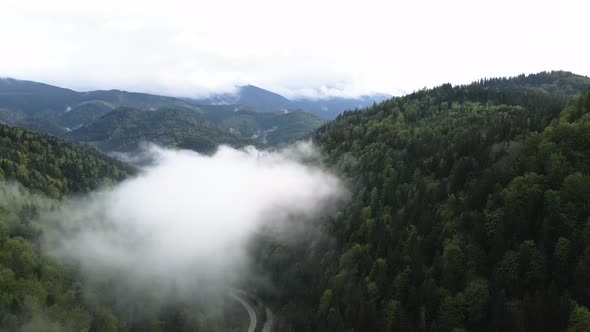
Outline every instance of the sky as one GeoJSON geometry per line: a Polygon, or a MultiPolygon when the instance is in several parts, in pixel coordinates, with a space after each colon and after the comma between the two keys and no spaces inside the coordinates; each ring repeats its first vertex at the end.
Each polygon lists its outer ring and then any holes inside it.
{"type": "Polygon", "coordinates": [[[590,1],[503,0],[493,1],[393,1],[367,0],[359,1],[283,0],[135,1],[3,0],[0,12],[0,76],[40,81],[79,90],[108,89],[113,88],[179,96],[198,97],[213,92],[228,92],[238,85],[253,84],[292,97],[356,96],[376,92],[398,95],[448,82],[455,84],[468,83],[483,77],[509,76],[546,70],[566,70],[590,76],[587,15],[590,11],[590,1]]]}

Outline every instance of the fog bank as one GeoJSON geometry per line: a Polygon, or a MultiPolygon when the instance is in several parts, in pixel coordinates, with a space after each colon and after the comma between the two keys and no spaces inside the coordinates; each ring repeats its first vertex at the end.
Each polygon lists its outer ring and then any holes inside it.
{"type": "Polygon", "coordinates": [[[157,281],[162,285],[174,286],[199,287],[200,281],[233,282],[247,276],[249,259],[246,247],[253,234],[265,225],[281,225],[281,232],[290,234],[289,221],[307,220],[318,217],[345,196],[345,189],[338,178],[316,165],[319,154],[310,143],[300,143],[282,150],[266,152],[251,148],[239,150],[223,146],[212,156],[203,155],[190,151],[171,150],[150,146],[143,150],[141,160],[153,160],[149,165],[141,167],[139,174],[111,188],[98,191],[86,196],[65,199],[56,211],[42,217],[44,223],[55,224],[45,232],[44,247],[51,255],[78,264],[84,273],[93,278],[116,274],[117,278],[135,285],[157,281]]]}

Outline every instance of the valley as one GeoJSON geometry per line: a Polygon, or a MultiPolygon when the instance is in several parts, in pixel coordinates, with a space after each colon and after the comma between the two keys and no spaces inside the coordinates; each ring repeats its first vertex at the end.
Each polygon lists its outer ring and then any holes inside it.
{"type": "Polygon", "coordinates": [[[590,1],[472,1],[200,0],[139,1],[7,0],[0,6],[0,311],[0,332],[590,332],[590,66],[587,36],[590,1]]]}
{"type": "MultiPolygon", "coordinates": [[[[230,121],[233,106],[216,106],[220,114],[205,108],[177,109],[166,106],[149,111],[122,105],[112,108],[105,102],[84,102],[59,116],[64,121],[92,120],[79,128],[59,135],[69,140],[6,125],[0,127],[1,224],[0,259],[2,326],[8,328],[50,326],[50,330],[179,330],[270,331],[270,321],[274,331],[361,331],[392,330],[419,331],[424,327],[448,331],[458,328],[481,330],[493,325],[506,330],[560,330],[590,319],[587,264],[588,203],[590,78],[558,71],[516,77],[487,79],[458,87],[447,84],[389,100],[361,111],[348,111],[309,134],[294,129],[293,136],[310,138],[321,156],[304,146],[265,157],[255,150],[251,158],[239,150],[216,151],[218,145],[265,148],[282,140],[269,134],[266,142],[241,138],[222,128],[240,128],[242,122],[276,123],[279,114],[244,111],[230,121]],[[266,231],[250,233],[244,247],[229,244],[242,241],[239,235],[225,245],[227,254],[235,250],[252,264],[238,281],[232,272],[222,272],[228,283],[216,284],[207,273],[198,277],[221,292],[191,297],[179,296],[162,304],[160,298],[184,290],[185,263],[166,268],[180,278],[170,285],[158,276],[161,270],[144,267],[146,276],[155,273],[151,282],[117,290],[108,287],[110,278],[125,279],[133,269],[105,266],[100,279],[84,272],[84,265],[43,253],[48,244],[58,240],[60,228],[74,241],[82,226],[54,215],[80,205],[85,212],[68,212],[92,228],[93,208],[104,223],[110,220],[103,210],[130,211],[102,199],[149,177],[149,169],[140,169],[110,157],[98,151],[134,152],[144,142],[155,142],[170,149],[155,153],[160,168],[180,157],[178,167],[197,161],[195,172],[205,172],[197,181],[182,170],[156,190],[180,190],[179,183],[204,186],[214,197],[218,195],[205,179],[213,179],[222,187],[213,170],[221,171],[231,184],[246,178],[223,165],[233,165],[244,171],[269,159],[261,174],[269,174],[278,161],[293,160],[295,170],[306,164],[319,165],[346,182],[349,195],[345,204],[319,205],[323,213],[294,209],[283,221],[259,225],[266,231]],[[121,300],[138,298],[142,305],[130,305],[121,300]],[[229,286],[247,289],[224,295],[229,286]],[[184,155],[182,149],[206,153],[184,155]],[[209,114],[208,123],[195,114],[209,114]]],[[[159,215],[142,215],[144,230],[183,241],[185,235],[148,222],[159,215]]],[[[138,250],[149,257],[157,252],[130,223],[126,239],[148,247],[138,250]]],[[[106,238],[122,258],[137,252],[106,238]]],[[[252,185],[241,184],[236,187],[258,200],[252,185]]],[[[175,202],[182,211],[185,198],[178,196],[175,202]]],[[[279,196],[280,191],[261,191],[264,195],[279,196]]],[[[137,219],[133,214],[118,221],[137,219]]],[[[238,192],[227,197],[246,197],[238,192]]],[[[97,246],[104,240],[93,238],[97,246]]],[[[192,203],[198,210],[209,211],[192,203]]]]}

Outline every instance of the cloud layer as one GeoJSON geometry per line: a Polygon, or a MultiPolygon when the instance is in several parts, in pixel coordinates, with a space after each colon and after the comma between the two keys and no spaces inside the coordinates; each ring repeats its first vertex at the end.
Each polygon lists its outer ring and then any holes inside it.
{"type": "Polygon", "coordinates": [[[138,175],[110,189],[105,189],[88,196],[66,199],[57,211],[43,218],[45,223],[57,225],[47,232],[45,247],[53,255],[79,264],[86,275],[116,274],[122,279],[136,285],[156,281],[170,285],[194,287],[201,281],[222,281],[230,283],[247,277],[249,259],[246,248],[254,233],[267,225],[277,226],[283,234],[291,232],[291,224],[318,217],[345,196],[345,189],[337,177],[308,162],[319,157],[316,151],[310,143],[302,143],[280,151],[265,152],[254,149],[238,150],[223,146],[211,157],[188,151],[171,151],[152,146],[143,152],[151,156],[153,164],[143,167],[138,175]]]}

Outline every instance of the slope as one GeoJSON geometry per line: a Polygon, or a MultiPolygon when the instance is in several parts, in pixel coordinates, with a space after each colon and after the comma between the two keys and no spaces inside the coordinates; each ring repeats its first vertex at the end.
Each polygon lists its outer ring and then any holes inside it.
{"type": "Polygon", "coordinates": [[[345,111],[350,110],[364,109],[371,106],[375,103],[379,103],[392,97],[390,95],[382,94],[373,94],[371,95],[365,95],[354,98],[335,97],[315,99],[307,98],[301,98],[293,99],[293,102],[296,108],[305,110],[323,119],[330,120],[335,118],[345,111]]]}
{"type": "Polygon", "coordinates": [[[34,118],[42,118],[65,113],[70,109],[84,102],[100,100],[116,106],[127,106],[148,109],[155,109],[165,106],[172,106],[185,109],[199,110],[195,106],[176,98],[115,90],[103,90],[84,92],[79,92],[32,81],[18,80],[10,78],[1,78],[0,83],[0,107],[12,110],[34,118]]]}
{"type": "Polygon", "coordinates": [[[212,106],[200,106],[203,113],[197,117],[215,124],[224,129],[241,137],[249,139],[265,144],[275,146],[287,143],[300,138],[310,133],[326,122],[312,114],[301,111],[288,111],[277,113],[258,112],[246,110],[234,105],[214,105],[212,106]]]}
{"type": "Polygon", "coordinates": [[[120,180],[130,173],[130,168],[104,155],[94,148],[69,143],[45,134],[40,134],[17,128],[0,125],[0,178],[16,180],[31,189],[40,191],[49,196],[55,198],[67,193],[88,191],[104,184],[105,179],[120,180]]]}
{"type": "Polygon", "coordinates": [[[144,111],[127,107],[120,107],[92,122],[66,134],[66,138],[76,141],[94,144],[104,151],[130,151],[136,149],[141,142],[153,142],[164,146],[195,150],[201,152],[212,152],[220,144],[226,144],[238,147],[252,144],[252,142],[240,138],[222,130],[210,123],[198,120],[192,112],[175,109],[161,109],[154,111],[144,111]]]}
{"type": "Polygon", "coordinates": [[[72,137],[67,132],[89,124],[117,107],[124,106],[139,109],[148,112],[164,109],[175,109],[189,112],[196,118],[216,123],[227,131],[231,129],[233,133],[246,140],[253,138],[261,142],[270,142],[274,144],[281,144],[300,137],[311,132],[323,123],[320,119],[315,119],[312,115],[300,112],[285,116],[266,113],[271,109],[281,112],[290,101],[280,96],[253,86],[243,87],[240,98],[231,99],[231,103],[243,103],[254,106],[223,105],[198,105],[176,98],[117,90],[80,92],[35,82],[10,79],[0,79],[0,122],[62,137],[72,137]],[[236,109],[247,110],[247,113],[233,113],[236,109]],[[239,130],[230,126],[239,124],[239,130]],[[265,131],[272,134],[266,135],[265,131]],[[284,105],[277,108],[276,105],[284,105]]]}
{"type": "Polygon", "coordinates": [[[392,96],[381,94],[376,94],[361,96],[354,98],[332,97],[314,98],[298,97],[290,100],[274,92],[251,85],[240,86],[235,93],[215,94],[208,98],[200,99],[185,99],[189,102],[199,105],[238,105],[242,108],[247,110],[263,112],[280,113],[286,110],[301,110],[313,114],[318,117],[325,120],[331,120],[344,111],[365,108],[372,105],[376,102],[380,102],[392,96]]]}
{"type": "Polygon", "coordinates": [[[39,238],[43,226],[33,222],[40,212],[55,208],[59,198],[66,194],[81,193],[120,181],[132,172],[128,167],[102,154],[95,149],[66,142],[44,134],[40,134],[17,128],[0,125],[0,297],[0,329],[9,331],[24,330],[64,331],[77,330],[90,330],[92,326],[113,328],[119,326],[118,318],[107,307],[93,308],[80,298],[84,289],[72,268],[60,264],[40,254],[39,238]],[[26,187],[15,184],[16,180],[26,187]]]}
{"type": "Polygon", "coordinates": [[[284,308],[279,313],[281,328],[302,331],[393,331],[454,330],[551,331],[577,327],[580,322],[590,319],[589,263],[590,171],[590,92],[574,100],[564,109],[567,96],[590,89],[590,79],[561,71],[514,78],[486,80],[464,86],[443,86],[387,101],[361,112],[349,112],[315,132],[315,140],[326,152],[330,164],[350,183],[352,198],[350,204],[320,225],[326,241],[299,241],[307,244],[278,243],[267,239],[257,247],[263,271],[271,271],[275,283],[281,285],[281,294],[268,297],[284,308]]]}
{"type": "Polygon", "coordinates": [[[137,303],[121,302],[121,295],[118,288],[113,286],[113,280],[118,277],[117,273],[111,276],[105,271],[91,277],[85,276],[76,265],[64,260],[56,260],[46,241],[64,241],[62,237],[52,238],[63,231],[63,224],[52,219],[40,217],[51,213],[69,220],[67,213],[72,213],[69,203],[92,199],[97,193],[85,195],[89,190],[119,182],[132,172],[125,166],[90,147],[71,143],[50,136],[0,124],[0,217],[0,331],[160,331],[163,326],[170,330],[235,331],[246,325],[244,312],[237,302],[225,299],[220,304],[208,297],[206,305],[178,302],[162,305],[161,298],[151,293],[138,295],[137,303]],[[75,194],[75,198],[68,198],[65,203],[59,199],[65,194],[75,194]]]}
{"type": "Polygon", "coordinates": [[[240,87],[238,97],[236,104],[245,105],[261,112],[279,112],[295,108],[292,102],[286,98],[280,95],[252,85],[247,85],[240,87]]]}

